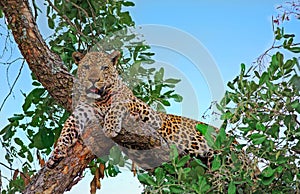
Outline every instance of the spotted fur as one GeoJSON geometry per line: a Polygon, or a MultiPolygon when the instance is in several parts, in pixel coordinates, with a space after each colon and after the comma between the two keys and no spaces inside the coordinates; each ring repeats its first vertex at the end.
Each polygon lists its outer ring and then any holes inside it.
{"type": "Polygon", "coordinates": [[[77,73],[78,77],[78,86],[77,91],[80,95],[79,100],[74,111],[65,123],[55,148],[47,164],[48,168],[53,168],[66,156],[67,150],[70,147],[76,142],[84,129],[84,127],[94,120],[98,120],[105,135],[110,138],[116,138],[122,129],[122,123],[130,115],[135,118],[144,123],[152,129],[155,129],[164,139],[169,144],[175,144],[180,153],[203,157],[211,150],[202,134],[194,127],[201,122],[187,118],[170,114],[161,113],[156,111],[133,95],[132,91],[122,82],[115,67],[119,56],[119,52],[115,52],[109,55],[101,52],[90,52],[81,59],[81,55],[74,55],[75,60],[79,61],[78,69],[77,73]]]}

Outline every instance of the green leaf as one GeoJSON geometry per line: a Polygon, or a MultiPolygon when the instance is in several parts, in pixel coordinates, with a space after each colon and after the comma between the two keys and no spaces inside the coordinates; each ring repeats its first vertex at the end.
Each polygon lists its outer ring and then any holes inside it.
{"type": "Polygon", "coordinates": [[[110,151],[110,155],[108,156],[110,156],[112,160],[110,160],[110,164],[114,165],[118,165],[120,162],[122,155],[121,151],[120,150],[117,146],[115,146],[111,148],[110,151]]]}
{"type": "Polygon", "coordinates": [[[164,169],[170,174],[175,174],[176,173],[175,168],[174,166],[167,163],[166,163],[164,164],[163,165],[164,169]]]}
{"type": "Polygon", "coordinates": [[[161,101],[164,106],[170,106],[171,105],[169,101],[165,100],[163,100],[161,101]]]}
{"type": "Polygon", "coordinates": [[[192,165],[192,163],[196,163],[198,165],[202,167],[206,168],[208,167],[204,164],[203,163],[200,159],[195,158],[194,161],[191,162],[191,167],[192,165]]]}
{"type": "Polygon", "coordinates": [[[128,25],[129,26],[135,25],[134,24],[134,23],[128,11],[120,13],[120,23],[123,23],[128,25]]]}
{"type": "Polygon", "coordinates": [[[64,47],[59,45],[55,45],[50,48],[55,52],[58,53],[64,52],[62,51],[66,48],[64,47]]]}
{"type": "Polygon", "coordinates": [[[204,177],[200,176],[199,175],[198,185],[195,189],[199,191],[198,193],[206,193],[206,190],[207,192],[210,188],[210,185],[208,184],[207,183],[206,179],[204,177]]]}
{"type": "Polygon", "coordinates": [[[208,125],[203,123],[200,123],[196,125],[196,128],[200,133],[205,135],[207,133],[208,125]]]}
{"type": "Polygon", "coordinates": [[[107,168],[108,170],[107,171],[109,175],[109,176],[114,177],[118,175],[118,173],[120,173],[119,167],[117,165],[113,165],[109,164],[107,168]]]}
{"type": "Polygon", "coordinates": [[[287,60],[284,65],[283,67],[285,70],[289,70],[294,67],[295,63],[295,61],[293,60],[287,60]]]}
{"type": "Polygon", "coordinates": [[[29,162],[33,162],[33,157],[31,153],[32,152],[27,152],[27,158],[29,162]]]}
{"type": "Polygon", "coordinates": [[[227,85],[230,89],[235,90],[235,88],[234,83],[230,82],[228,82],[227,85]]]}
{"type": "Polygon", "coordinates": [[[267,186],[270,185],[275,178],[275,176],[270,176],[272,177],[266,177],[261,180],[263,185],[267,186]]]}
{"type": "Polygon", "coordinates": [[[139,182],[140,180],[140,183],[147,185],[156,185],[156,184],[153,178],[148,175],[149,174],[143,173],[145,174],[138,174],[138,177],[137,175],[139,182]]]}
{"type": "Polygon", "coordinates": [[[68,35],[70,37],[73,44],[77,43],[78,41],[77,42],[77,37],[73,34],[71,33],[73,32],[69,32],[68,35]]]}
{"type": "Polygon", "coordinates": [[[15,138],[14,140],[16,144],[22,146],[23,144],[23,143],[20,138],[15,138]]]}
{"type": "Polygon", "coordinates": [[[24,116],[23,114],[14,114],[14,116],[10,118],[7,119],[11,122],[12,122],[16,121],[21,120],[25,117],[24,116]]]}
{"type": "Polygon", "coordinates": [[[154,76],[154,79],[155,83],[162,83],[163,82],[164,70],[163,68],[160,68],[159,71],[156,72],[154,76]]]}
{"type": "Polygon", "coordinates": [[[176,145],[172,144],[171,146],[170,144],[170,160],[174,161],[174,160],[178,158],[179,155],[178,152],[176,145]]]}
{"type": "Polygon", "coordinates": [[[190,160],[190,156],[189,155],[185,155],[187,156],[184,156],[181,158],[180,159],[176,165],[178,168],[182,167],[190,160]]]}
{"type": "Polygon", "coordinates": [[[262,171],[262,176],[266,177],[270,178],[269,177],[273,176],[276,171],[276,169],[273,169],[269,166],[262,171]]]}
{"type": "Polygon", "coordinates": [[[300,53],[300,47],[291,47],[287,49],[290,50],[292,52],[296,53],[300,53]]]}
{"type": "Polygon", "coordinates": [[[22,106],[24,112],[28,110],[30,107],[32,103],[36,103],[40,101],[41,96],[45,93],[45,89],[43,88],[36,88],[30,92],[25,99],[25,101],[23,105],[22,106]]]}
{"type": "Polygon", "coordinates": [[[12,125],[10,124],[6,126],[0,131],[0,135],[4,135],[2,134],[6,133],[7,130],[12,130],[12,125]]]}
{"type": "Polygon", "coordinates": [[[155,172],[156,181],[158,184],[162,183],[164,179],[165,175],[165,174],[162,168],[159,167],[155,169],[154,174],[155,172]]]}
{"type": "Polygon", "coordinates": [[[13,129],[12,125],[9,125],[7,126],[0,132],[4,131],[5,133],[3,137],[3,140],[6,141],[12,137],[15,133],[15,131],[13,131],[13,129]]]}
{"type": "Polygon", "coordinates": [[[220,156],[217,155],[217,157],[216,155],[212,163],[212,171],[214,171],[218,170],[221,166],[221,161],[220,156]]]}
{"type": "Polygon", "coordinates": [[[215,144],[217,149],[220,149],[221,147],[221,146],[226,138],[226,136],[225,129],[223,128],[221,128],[218,135],[217,136],[215,144]]]}
{"type": "Polygon", "coordinates": [[[294,75],[290,80],[290,82],[299,92],[300,88],[300,77],[296,75],[294,75]]]}
{"type": "Polygon", "coordinates": [[[182,80],[178,79],[168,78],[170,79],[167,79],[163,82],[171,84],[176,84],[182,80]]]}
{"type": "Polygon", "coordinates": [[[214,128],[204,123],[200,123],[196,125],[196,129],[201,133],[203,134],[207,142],[210,147],[214,147],[215,148],[213,136],[214,131],[215,132],[214,128]]]}
{"type": "Polygon", "coordinates": [[[265,127],[262,123],[258,122],[256,124],[256,129],[261,131],[265,131],[266,128],[265,127]]]}
{"type": "Polygon", "coordinates": [[[34,135],[32,140],[33,142],[34,147],[38,148],[39,149],[43,149],[48,148],[52,146],[54,142],[54,135],[52,131],[48,130],[45,128],[41,128],[39,132],[34,135]]]}
{"type": "Polygon", "coordinates": [[[283,37],[286,38],[292,38],[296,36],[293,34],[284,34],[283,37]]]}
{"type": "Polygon", "coordinates": [[[279,130],[280,128],[278,124],[275,124],[271,126],[266,132],[269,136],[270,135],[274,138],[278,138],[279,136],[279,130]]]}
{"type": "Polygon", "coordinates": [[[52,18],[48,18],[48,25],[50,29],[54,29],[55,25],[54,20],[52,18]]]}
{"type": "Polygon", "coordinates": [[[157,110],[159,112],[166,112],[166,111],[164,107],[161,103],[157,103],[156,111],[157,110]]]}
{"type": "Polygon", "coordinates": [[[268,79],[269,81],[269,77],[267,72],[264,72],[261,76],[259,80],[259,84],[260,86],[264,84],[264,82],[265,84],[268,79]]]}
{"type": "Polygon", "coordinates": [[[169,186],[169,188],[171,193],[176,193],[174,194],[178,193],[181,194],[185,191],[184,190],[181,186],[177,185],[173,185],[169,186]]]}
{"type": "Polygon", "coordinates": [[[228,194],[235,194],[236,192],[236,187],[233,181],[231,181],[228,187],[228,194]]]}
{"type": "Polygon", "coordinates": [[[245,73],[245,64],[243,62],[241,65],[241,74],[244,75],[245,73]]]}
{"type": "Polygon", "coordinates": [[[41,86],[41,84],[39,82],[35,81],[33,81],[32,84],[34,86],[41,86]]]}
{"type": "Polygon", "coordinates": [[[260,144],[266,140],[266,136],[262,134],[255,133],[251,135],[250,134],[250,139],[251,139],[253,144],[256,145],[260,144]]]}
{"type": "Polygon", "coordinates": [[[183,98],[181,95],[177,94],[174,94],[169,97],[172,98],[173,98],[175,102],[182,102],[183,98]]]}

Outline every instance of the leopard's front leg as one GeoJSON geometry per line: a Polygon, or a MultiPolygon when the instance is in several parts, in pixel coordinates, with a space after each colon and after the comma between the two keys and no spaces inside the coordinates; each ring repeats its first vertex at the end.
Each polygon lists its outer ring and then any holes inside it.
{"type": "Polygon", "coordinates": [[[61,160],[65,157],[66,157],[69,146],[70,147],[78,140],[79,134],[79,129],[76,125],[76,121],[75,116],[73,113],[66,121],[62,129],[61,134],[57,142],[54,150],[47,163],[47,167],[52,169],[52,168],[56,167],[61,160]]]}
{"type": "Polygon", "coordinates": [[[58,165],[58,164],[63,158],[67,156],[67,152],[69,148],[75,144],[80,136],[81,136],[85,126],[87,126],[91,123],[100,119],[99,115],[95,112],[94,108],[88,104],[82,103],[80,103],[76,108],[73,113],[66,121],[63,127],[59,138],[54,149],[54,150],[47,163],[47,167],[52,168],[53,168],[58,165]]]}
{"type": "Polygon", "coordinates": [[[162,124],[162,121],[160,115],[155,111],[151,109],[148,105],[138,102],[132,102],[128,103],[119,103],[114,105],[108,112],[105,117],[103,130],[106,136],[111,138],[116,137],[121,130],[122,129],[122,125],[123,119],[128,118],[128,113],[131,118],[136,118],[134,119],[139,120],[147,124],[152,128],[156,130],[160,128],[162,124]]]}

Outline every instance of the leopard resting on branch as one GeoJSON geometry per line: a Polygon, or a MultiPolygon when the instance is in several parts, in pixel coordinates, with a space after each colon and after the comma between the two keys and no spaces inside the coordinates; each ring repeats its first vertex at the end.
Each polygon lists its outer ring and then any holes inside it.
{"type": "MultiPolygon", "coordinates": [[[[63,158],[67,156],[67,151],[83,134],[86,127],[96,122],[100,125],[98,136],[105,136],[123,147],[128,148],[125,152],[135,162],[144,169],[153,167],[161,162],[168,160],[169,153],[166,152],[171,144],[175,144],[180,154],[183,155],[188,154],[202,159],[212,155],[212,151],[203,135],[196,128],[196,124],[207,124],[188,118],[155,111],[148,105],[136,97],[120,78],[117,71],[116,67],[120,54],[118,51],[109,54],[102,52],[89,52],[84,56],[80,53],[73,54],[74,59],[78,66],[77,74],[78,80],[77,85],[80,96],[78,101],[72,114],[66,121],[62,129],[61,134],[51,155],[47,163],[47,168],[54,168],[63,158]],[[144,142],[133,142],[140,138],[132,138],[131,136],[140,135],[149,139],[149,142],[155,141],[157,146],[152,146],[150,142],[146,145],[140,145],[144,142]],[[127,134],[129,140],[124,142],[122,138],[127,134]],[[159,161],[149,165],[144,163],[155,161],[159,161]],[[150,133],[143,135],[143,131],[150,131],[150,133]],[[142,152],[135,154],[138,149],[142,149],[142,152]],[[146,152],[150,149],[153,148],[152,152],[146,152]]],[[[83,141],[86,143],[94,144],[96,142],[91,142],[83,141]]]]}

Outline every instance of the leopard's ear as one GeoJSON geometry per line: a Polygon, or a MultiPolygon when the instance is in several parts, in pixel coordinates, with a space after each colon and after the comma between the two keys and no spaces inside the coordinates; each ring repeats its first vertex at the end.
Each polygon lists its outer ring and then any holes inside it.
{"type": "Polygon", "coordinates": [[[122,54],[118,51],[113,51],[115,52],[112,52],[109,56],[114,66],[116,66],[121,55],[122,54]]]}
{"type": "Polygon", "coordinates": [[[77,64],[78,65],[80,61],[85,55],[83,53],[77,52],[73,52],[72,55],[73,60],[74,58],[75,64],[77,64]]]}

